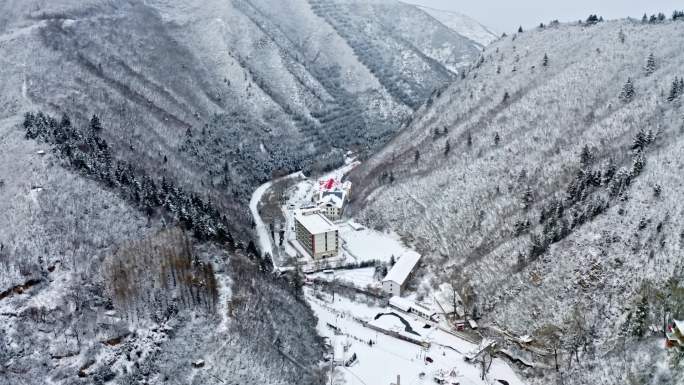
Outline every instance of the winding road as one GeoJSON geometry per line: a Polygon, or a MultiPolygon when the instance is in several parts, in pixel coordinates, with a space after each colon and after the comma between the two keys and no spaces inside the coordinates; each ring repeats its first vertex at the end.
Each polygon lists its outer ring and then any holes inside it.
{"type": "Polygon", "coordinates": [[[268,228],[261,217],[259,211],[259,203],[262,199],[263,195],[269,190],[274,183],[286,179],[298,177],[305,177],[301,171],[299,171],[288,175],[265,183],[258,187],[252,194],[249,204],[250,211],[255,223],[255,229],[257,237],[257,246],[262,256],[268,253],[271,257],[275,270],[279,269],[276,265],[278,258],[275,259],[273,241],[269,233],[268,228]]]}

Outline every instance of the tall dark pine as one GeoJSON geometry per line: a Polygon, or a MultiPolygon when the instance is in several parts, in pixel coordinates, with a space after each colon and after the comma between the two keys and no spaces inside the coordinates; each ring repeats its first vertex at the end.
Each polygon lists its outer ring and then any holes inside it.
{"type": "Polygon", "coordinates": [[[549,59],[546,53],[545,52],[543,59],[542,64],[544,67],[548,66],[549,59]]]}
{"type": "Polygon", "coordinates": [[[523,33],[523,29],[522,26],[519,26],[518,33],[523,33]]]}
{"type": "Polygon", "coordinates": [[[645,75],[648,76],[655,72],[656,68],[656,61],[653,53],[651,53],[647,59],[646,64],[644,69],[645,71],[645,75]]]}
{"type": "Polygon", "coordinates": [[[101,123],[99,117],[95,114],[91,117],[90,123],[90,127],[91,131],[95,133],[99,133],[102,129],[101,123]]]}
{"type": "Polygon", "coordinates": [[[628,78],[627,82],[625,83],[619,96],[621,101],[625,102],[626,103],[630,102],[633,98],[635,94],[635,91],[634,86],[631,80],[631,78],[628,78]]]}
{"type": "MultiPolygon", "coordinates": [[[[680,94],[680,82],[679,80],[676,76],[672,84],[670,92],[667,98],[667,102],[672,102],[678,98],[680,94]]],[[[682,81],[683,85],[684,83],[684,78],[682,81]]]]}

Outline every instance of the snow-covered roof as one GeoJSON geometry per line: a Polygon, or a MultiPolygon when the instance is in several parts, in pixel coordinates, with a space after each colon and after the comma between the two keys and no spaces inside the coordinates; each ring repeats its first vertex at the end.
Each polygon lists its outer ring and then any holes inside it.
{"type": "Polygon", "coordinates": [[[421,255],[416,252],[412,251],[408,251],[403,254],[391,269],[383,280],[383,281],[392,281],[402,285],[406,280],[409,275],[415,267],[420,259],[421,255]]]}
{"type": "Polygon", "coordinates": [[[394,296],[390,298],[389,303],[390,305],[399,309],[403,311],[408,312],[410,309],[412,305],[411,301],[408,300],[397,296],[394,296]]]}
{"type": "Polygon", "coordinates": [[[349,181],[341,182],[337,179],[333,178],[328,178],[330,179],[319,180],[319,186],[318,193],[319,201],[328,196],[332,194],[336,195],[344,201],[351,188],[351,182],[349,181]]]}
{"type": "Polygon", "coordinates": [[[295,214],[295,218],[309,233],[313,234],[317,234],[324,233],[337,230],[337,227],[330,221],[318,212],[308,212],[296,211],[295,214]]]}
{"type": "Polygon", "coordinates": [[[420,305],[408,299],[397,296],[390,297],[389,303],[390,305],[399,309],[405,312],[410,312],[411,309],[414,309],[422,313],[427,315],[431,315],[435,314],[435,312],[420,305]]]}
{"type": "Polygon", "coordinates": [[[676,327],[680,332],[680,333],[684,333],[684,321],[682,320],[674,320],[674,323],[676,327]]]}
{"type": "Polygon", "coordinates": [[[331,204],[338,208],[342,208],[343,204],[343,198],[337,195],[333,194],[327,194],[329,195],[324,195],[318,202],[319,205],[326,204],[331,204]]]}

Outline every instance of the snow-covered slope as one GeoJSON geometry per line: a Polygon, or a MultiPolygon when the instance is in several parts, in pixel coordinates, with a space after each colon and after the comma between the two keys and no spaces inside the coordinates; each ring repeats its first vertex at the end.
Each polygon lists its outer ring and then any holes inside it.
{"type": "Polygon", "coordinates": [[[459,34],[466,37],[483,46],[487,46],[499,37],[496,34],[484,26],[474,19],[466,15],[456,12],[443,10],[425,6],[415,5],[420,9],[427,13],[438,21],[459,34]]]}
{"type": "MultiPolygon", "coordinates": [[[[588,25],[556,25],[511,36],[490,45],[462,81],[435,95],[396,138],[354,172],[356,209],[369,224],[392,227],[424,249],[432,282],[451,281],[475,287],[477,309],[486,324],[495,323],[520,335],[529,334],[542,341],[553,327],[561,328],[562,373],[566,383],[613,383],[649,378],[660,384],[675,383],[676,370],[670,368],[661,334],[644,333],[644,327],[653,324],[662,329],[665,317],[682,316],[683,250],[684,141],[682,100],[684,55],[678,42],[684,35],[684,22],[674,21],[652,24],[624,20],[588,25]],[[580,344],[579,366],[569,358],[580,344]]],[[[548,383],[558,373],[548,372],[538,383],[548,383]]]]}
{"type": "Polygon", "coordinates": [[[32,108],[58,115],[67,111],[74,121],[83,122],[96,112],[107,128],[103,134],[121,158],[134,159],[150,168],[163,168],[196,193],[210,193],[244,222],[249,218],[245,203],[254,187],[278,173],[308,169],[326,169],[342,161],[342,147],[367,151],[383,144],[429,95],[449,82],[479,54],[479,47],[418,9],[396,1],[358,1],[298,0],[283,2],[259,0],[160,0],[111,2],[58,0],[48,2],[11,0],[0,3],[0,41],[3,93],[0,117],[17,116],[32,108]]]}
{"type": "MultiPolygon", "coordinates": [[[[343,161],[343,148],[367,151],[383,144],[431,93],[451,81],[479,52],[469,39],[456,34],[415,8],[391,0],[350,2],[237,0],[53,0],[8,0],[0,2],[0,271],[0,384],[147,383],[177,383],[312,384],[324,381],[316,369],[323,350],[310,309],[285,278],[277,280],[264,272],[265,261],[247,259],[251,228],[247,200],[254,186],[286,171],[327,169],[343,161]],[[221,292],[218,312],[208,315],[197,309],[197,291],[212,282],[198,276],[181,278],[189,285],[183,296],[173,289],[158,298],[151,294],[126,309],[113,301],[112,291],[123,297],[145,285],[157,286],[149,294],[172,281],[176,287],[176,260],[169,274],[168,265],[134,262],[135,269],[161,269],[153,280],[138,281],[116,292],[106,274],[104,261],[136,240],[154,238],[159,230],[180,223],[195,237],[193,269],[214,267],[221,292]],[[199,208],[224,222],[237,242],[199,243],[198,228],[216,234],[216,224],[197,214],[199,208]],[[22,126],[24,113],[39,111],[53,116],[40,135],[28,135],[22,126]],[[178,197],[181,190],[184,200],[160,199],[152,191],[178,197]],[[205,359],[204,369],[191,367],[191,360],[205,359]],[[102,124],[88,124],[95,113],[102,124]],[[166,311],[150,315],[158,305],[166,311]]],[[[130,277],[127,265],[119,277],[130,277]]]]}

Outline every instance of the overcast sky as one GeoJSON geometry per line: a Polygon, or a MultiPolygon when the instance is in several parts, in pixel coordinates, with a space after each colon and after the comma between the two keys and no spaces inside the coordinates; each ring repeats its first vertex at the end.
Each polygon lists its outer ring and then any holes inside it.
{"type": "Polygon", "coordinates": [[[497,33],[508,32],[514,32],[521,24],[524,28],[536,26],[541,22],[546,23],[551,20],[556,19],[563,21],[574,21],[585,18],[590,14],[595,13],[607,19],[612,19],[628,17],[641,17],[645,12],[650,14],[663,11],[669,18],[675,9],[684,9],[684,1],[678,0],[572,0],[568,1],[552,0],[403,0],[404,2],[418,4],[441,9],[454,11],[466,14],[474,18],[497,33]]]}

